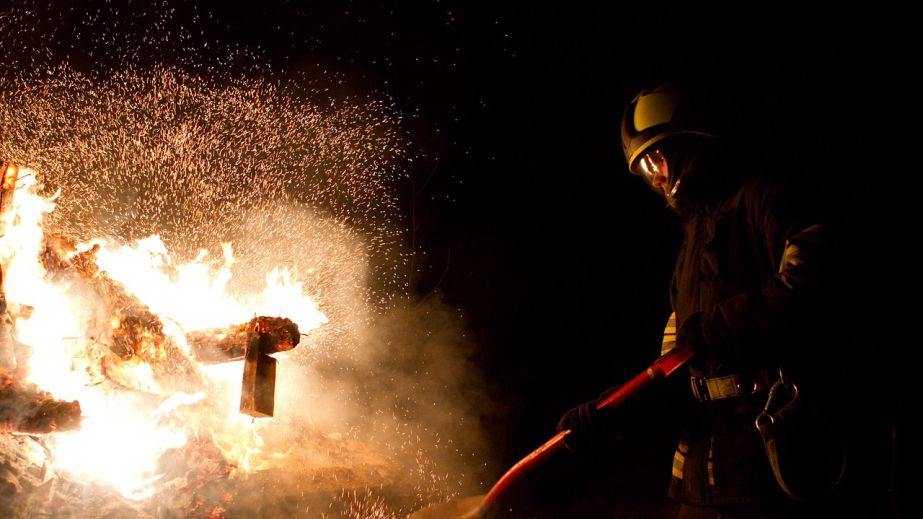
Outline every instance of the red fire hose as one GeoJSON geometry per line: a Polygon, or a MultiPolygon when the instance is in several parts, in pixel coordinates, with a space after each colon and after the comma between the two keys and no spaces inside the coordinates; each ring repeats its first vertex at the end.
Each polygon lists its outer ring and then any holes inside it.
{"type": "MultiPolygon", "coordinates": [[[[523,458],[507,471],[488,492],[479,506],[464,516],[464,519],[472,519],[483,516],[497,504],[513,483],[519,480],[530,472],[539,464],[550,457],[564,446],[564,440],[572,431],[568,429],[560,432],[541,446],[523,458]]],[[[656,382],[669,376],[692,357],[693,352],[687,348],[676,348],[659,358],[648,368],[632,378],[619,389],[597,405],[597,410],[617,407],[656,382]]]]}
{"type": "MultiPolygon", "coordinates": [[[[519,461],[506,472],[475,507],[461,514],[461,519],[474,519],[484,517],[499,503],[514,483],[530,473],[540,464],[564,447],[564,439],[572,432],[565,429],[519,461]]],[[[676,348],[659,358],[645,370],[632,378],[607,398],[597,405],[598,410],[617,407],[655,383],[669,376],[686,363],[692,356],[692,351],[687,348],[676,348]]],[[[419,516],[416,512],[409,517],[413,518],[437,517],[421,509],[419,516]]],[[[472,503],[470,497],[464,504],[472,503]]]]}

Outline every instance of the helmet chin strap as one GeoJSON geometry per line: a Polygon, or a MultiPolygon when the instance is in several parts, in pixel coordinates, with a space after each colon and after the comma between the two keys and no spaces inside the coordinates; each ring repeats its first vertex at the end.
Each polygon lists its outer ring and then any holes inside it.
{"type": "Polygon", "coordinates": [[[671,206],[674,204],[675,196],[681,184],[681,180],[677,179],[673,186],[670,190],[665,196],[668,202],[671,206]]]}
{"type": "Polygon", "coordinates": [[[663,194],[667,202],[667,207],[681,215],[681,216],[688,215],[691,208],[689,198],[681,191],[681,179],[675,183],[670,191],[663,194]]]}

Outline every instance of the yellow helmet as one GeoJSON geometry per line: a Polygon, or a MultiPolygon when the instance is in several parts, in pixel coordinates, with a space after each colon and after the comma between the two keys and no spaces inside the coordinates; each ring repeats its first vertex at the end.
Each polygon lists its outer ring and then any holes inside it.
{"type": "Polygon", "coordinates": [[[621,132],[622,146],[631,174],[641,175],[640,160],[644,153],[657,143],[670,136],[682,134],[714,137],[706,118],[700,113],[701,107],[690,101],[677,87],[669,82],[642,90],[627,106],[622,119],[621,132]]]}

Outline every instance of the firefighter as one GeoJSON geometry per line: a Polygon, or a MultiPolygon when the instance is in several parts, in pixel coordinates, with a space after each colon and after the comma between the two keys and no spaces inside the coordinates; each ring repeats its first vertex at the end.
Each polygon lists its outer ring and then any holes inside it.
{"type": "MultiPolygon", "coordinates": [[[[665,332],[663,350],[678,346],[692,348],[695,353],[687,373],[677,375],[670,390],[683,393],[682,430],[673,460],[669,496],[675,504],[666,514],[684,518],[758,518],[827,516],[847,510],[865,517],[885,517],[887,507],[874,491],[855,493],[852,476],[845,477],[848,455],[845,427],[837,421],[838,403],[824,387],[840,382],[822,376],[819,359],[833,307],[836,274],[830,226],[808,211],[810,204],[801,203],[784,184],[754,172],[753,162],[736,156],[718,126],[712,122],[705,99],[669,83],[642,90],[627,106],[622,120],[622,145],[630,173],[642,178],[681,218],[684,238],[674,269],[670,291],[673,312],[665,332]],[[793,418],[772,423],[773,412],[793,402],[793,418]],[[810,405],[801,405],[808,392],[814,395],[810,405]],[[866,497],[843,504],[850,495],[866,497]],[[765,409],[762,428],[756,424],[765,409]]],[[[597,412],[595,400],[576,406],[561,417],[558,428],[573,430],[566,443],[574,452],[586,451],[624,432],[622,425],[632,420],[620,410],[597,412]]],[[[860,470],[880,471],[864,463],[860,470]]]]}

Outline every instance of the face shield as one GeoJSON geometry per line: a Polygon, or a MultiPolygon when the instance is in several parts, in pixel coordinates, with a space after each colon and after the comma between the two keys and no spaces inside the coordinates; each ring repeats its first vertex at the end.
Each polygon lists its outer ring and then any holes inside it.
{"type": "Polygon", "coordinates": [[[639,161],[639,169],[642,177],[653,190],[665,198],[668,203],[673,207],[675,200],[675,196],[680,186],[680,182],[677,174],[672,169],[669,162],[664,155],[659,149],[651,149],[643,154],[639,161]]]}

